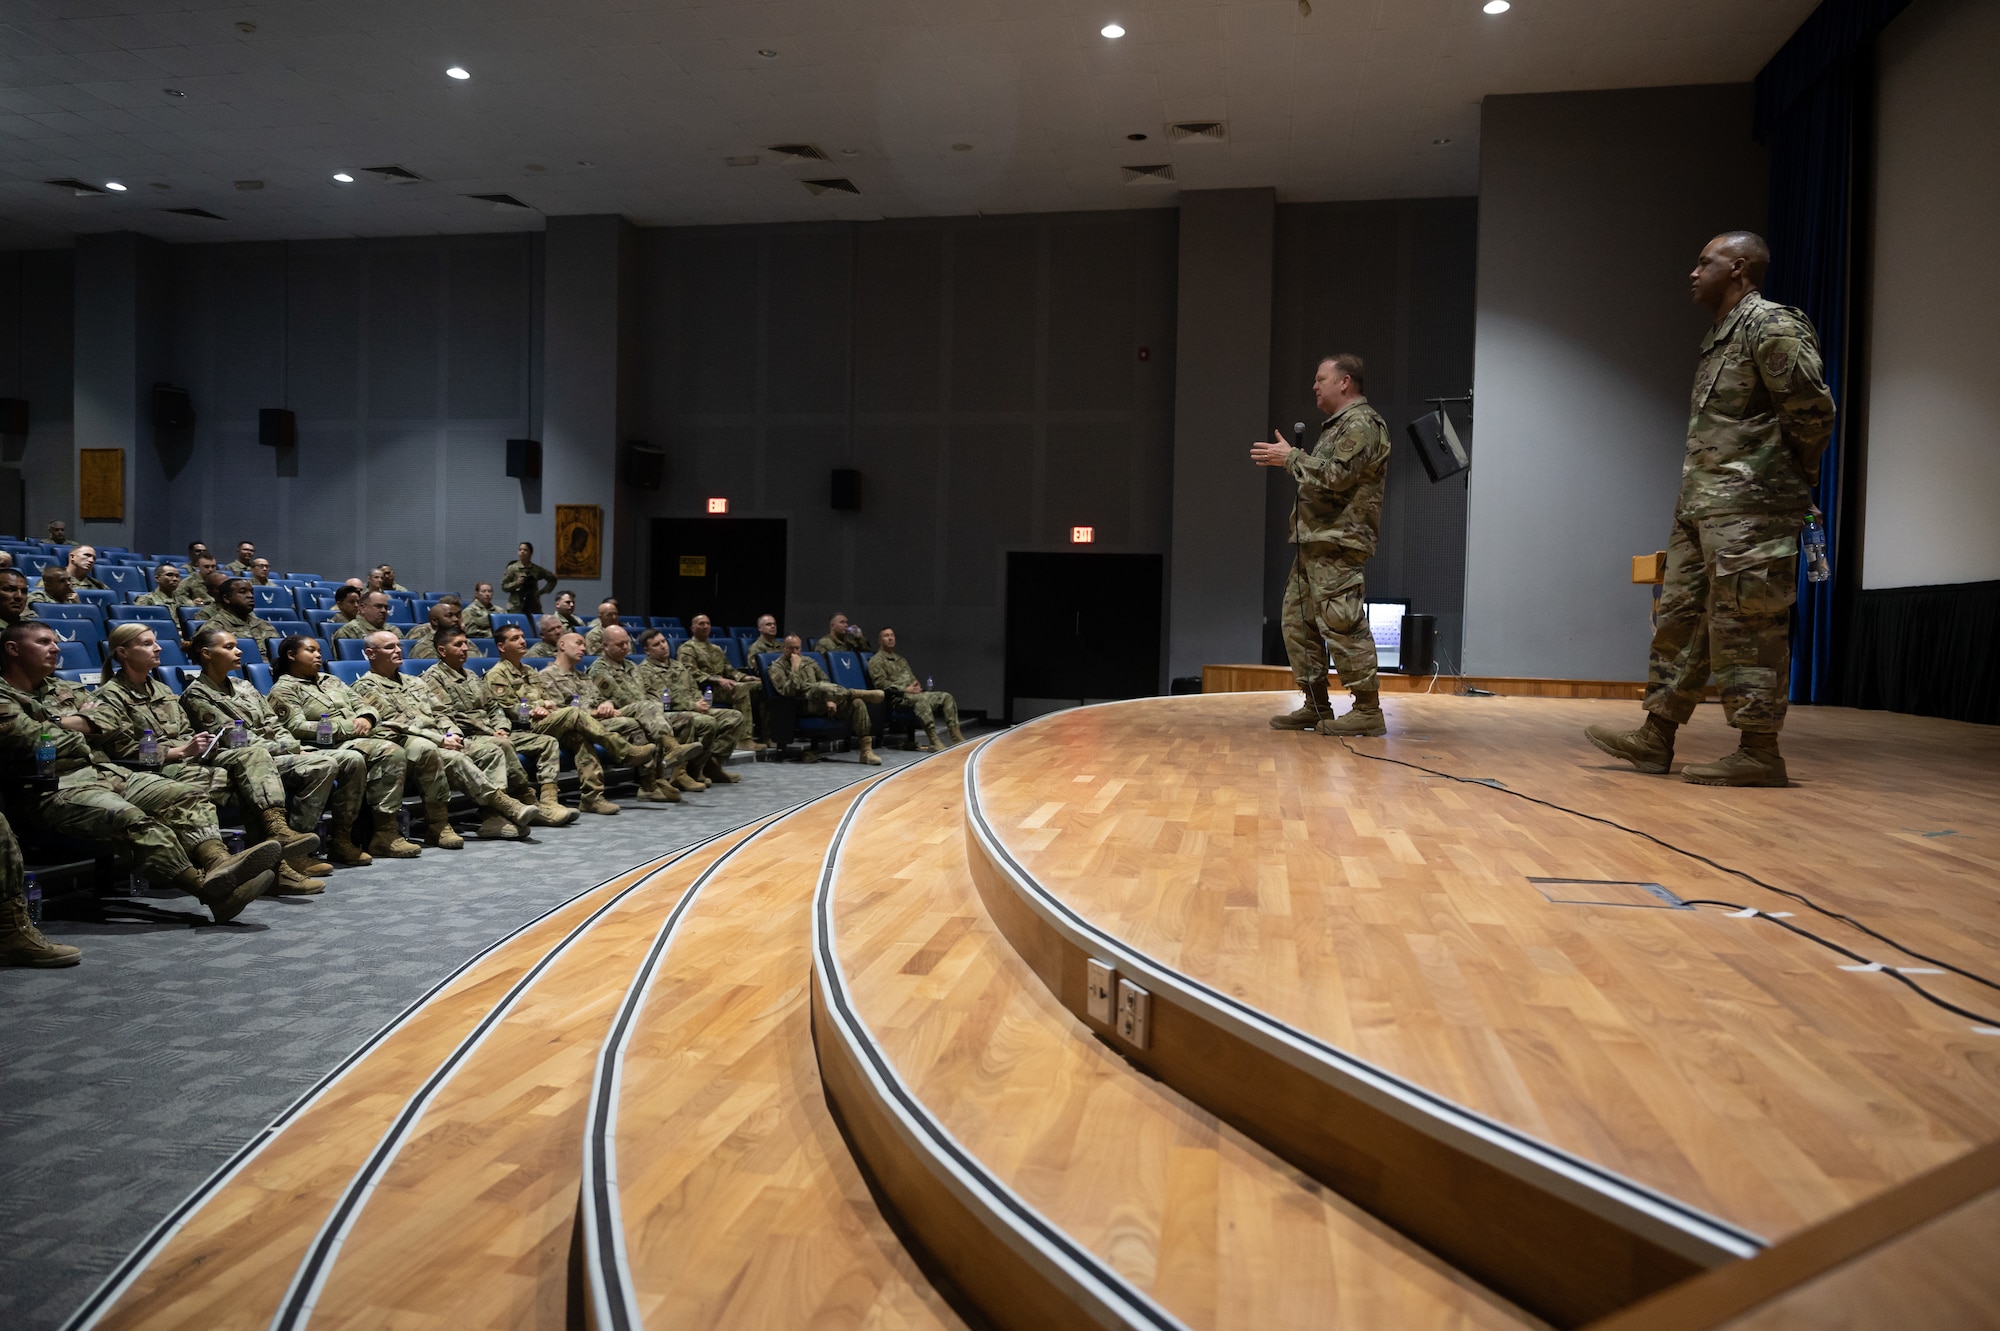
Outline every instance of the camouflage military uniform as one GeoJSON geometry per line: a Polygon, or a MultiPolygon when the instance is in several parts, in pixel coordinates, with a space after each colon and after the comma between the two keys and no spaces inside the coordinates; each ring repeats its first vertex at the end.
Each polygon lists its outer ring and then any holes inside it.
{"type": "Polygon", "coordinates": [[[555,647],[545,641],[537,640],[524,653],[525,657],[533,659],[553,659],[557,654],[555,647]]]}
{"type": "Polygon", "coordinates": [[[850,628],[846,634],[837,637],[831,633],[824,635],[812,644],[811,650],[822,652],[847,651],[859,654],[867,650],[866,638],[857,630],[850,628]]]}
{"type": "MultiPolygon", "coordinates": [[[[406,659],[436,659],[435,638],[437,630],[428,623],[419,626],[406,637],[404,650],[406,659]]],[[[471,643],[469,655],[475,657],[484,657],[488,655],[477,643],[471,643]]]]}
{"type": "Polygon", "coordinates": [[[746,652],[746,662],[754,662],[759,654],[768,653],[777,654],[783,651],[783,641],[760,634],[750,645],[746,652]]]}
{"type": "Polygon", "coordinates": [[[1386,424],[1365,397],[1358,397],[1324,423],[1313,449],[1294,448],[1284,467],[1298,485],[1290,539],[1297,549],[1281,612],[1286,649],[1297,682],[1307,691],[1326,680],[1329,659],[1351,693],[1378,689],[1375,645],[1366,622],[1363,566],[1376,547],[1390,446],[1386,424]]]}
{"type": "MultiPolygon", "coordinates": [[[[592,712],[600,703],[616,701],[602,696],[590,675],[575,673],[558,660],[539,670],[544,682],[551,692],[565,699],[571,699],[586,712],[592,712]]],[[[594,718],[605,731],[618,736],[628,743],[649,743],[649,728],[639,717],[616,714],[610,717],[594,718]]]]}
{"type": "Polygon", "coordinates": [[[825,704],[830,700],[840,704],[834,715],[846,714],[857,737],[871,736],[871,722],[865,702],[846,688],[829,682],[812,658],[802,654],[789,661],[781,655],[770,664],[768,673],[776,694],[800,700],[802,718],[826,716],[825,704]]]}
{"type": "Polygon", "coordinates": [[[407,759],[401,744],[375,733],[356,734],[355,720],[366,717],[372,725],[379,719],[374,708],[358,698],[338,677],[322,672],[312,681],[285,675],[276,680],[267,699],[290,734],[303,745],[319,746],[318,721],[324,716],[332,728],[335,749],[360,755],[365,765],[365,778],[358,782],[349,775],[339,776],[330,807],[336,828],[350,827],[364,806],[393,825],[404,793],[407,759]]]}
{"type": "Polygon", "coordinates": [[[183,588],[171,595],[155,589],[134,597],[132,604],[169,608],[177,613],[180,609],[206,603],[190,597],[183,588]]]}
{"type": "Polygon", "coordinates": [[[717,679],[731,681],[731,689],[715,689],[716,701],[752,719],[760,720],[763,687],[761,679],[753,670],[739,669],[731,665],[723,649],[713,641],[705,642],[691,638],[682,643],[676,654],[679,661],[690,670],[697,684],[704,684],[717,679]]]}
{"type": "Polygon", "coordinates": [[[235,678],[218,685],[203,674],[189,682],[180,698],[181,707],[199,728],[218,734],[240,721],[252,742],[244,748],[266,751],[290,798],[278,807],[288,807],[289,823],[298,832],[314,831],[339,782],[358,790],[365,782],[366,761],[360,754],[336,749],[305,749],[249,681],[235,678]]]}
{"type": "Polygon", "coordinates": [[[491,696],[480,676],[440,661],[418,678],[432,694],[435,709],[455,724],[469,745],[495,744],[504,754],[510,790],[518,791],[530,785],[522,760],[532,761],[541,780],[553,783],[559,771],[560,751],[558,740],[525,728],[517,732],[512,719],[491,696]]]}
{"type": "Polygon", "coordinates": [[[719,762],[726,762],[740,738],[747,734],[748,718],[727,708],[713,708],[704,714],[696,709],[701,697],[690,673],[674,661],[662,668],[649,661],[642,664],[629,657],[620,663],[601,657],[588,671],[601,696],[618,706],[622,714],[659,716],[669,736],[678,742],[698,744],[719,762]]]}
{"type": "Polygon", "coordinates": [[[61,604],[74,605],[83,604],[82,599],[73,592],[65,600],[59,601],[38,586],[29,593],[27,600],[29,604],[61,604]]]}
{"type": "MultiPolygon", "coordinates": [[[[184,743],[197,729],[170,688],[149,674],[136,687],[115,671],[92,696],[88,717],[95,729],[92,746],[113,760],[135,770],[146,770],[135,761],[146,730],[150,729],[161,750],[184,743]]],[[[276,775],[265,754],[254,750],[226,750],[218,745],[206,761],[187,760],[163,763],[157,774],[196,788],[218,806],[236,799],[239,788],[268,798],[276,775]]]]}
{"type": "Polygon", "coordinates": [[[92,576],[77,574],[72,570],[71,576],[73,588],[84,589],[109,590],[108,585],[92,576]]]}
{"type": "Polygon", "coordinates": [[[483,683],[493,700],[520,725],[518,709],[521,703],[549,708],[545,716],[528,724],[534,733],[554,737],[563,749],[572,752],[583,804],[604,797],[603,767],[592,746],[611,737],[602,724],[579,707],[568,706],[568,693],[559,695],[534,667],[504,660],[483,675],[483,683]]]}
{"type": "MultiPolygon", "coordinates": [[[[604,632],[608,626],[597,620],[592,620],[587,628],[583,630],[586,654],[596,655],[602,652],[604,632]]],[[[621,622],[620,627],[626,627],[629,635],[632,629],[621,622]]]]}
{"type": "Polygon", "coordinates": [[[919,683],[906,659],[897,654],[878,650],[867,662],[867,673],[871,686],[881,690],[891,703],[899,702],[911,708],[920,724],[929,732],[935,729],[935,714],[942,710],[947,726],[954,730],[960,725],[955,700],[950,693],[942,691],[905,692],[910,686],[919,683]]]}
{"type": "Polygon", "coordinates": [[[332,635],[333,640],[354,639],[363,639],[376,632],[388,632],[400,638],[407,637],[402,626],[386,621],[379,629],[358,616],[341,624],[332,635]]]}
{"type": "Polygon", "coordinates": [[[204,627],[221,629],[238,637],[254,639],[262,646],[283,636],[275,627],[255,614],[241,615],[222,604],[214,604],[198,617],[204,627]]]}
{"type": "Polygon", "coordinates": [[[492,632],[491,615],[496,612],[475,600],[464,605],[461,610],[461,626],[469,636],[489,638],[493,636],[492,632]]]}
{"type": "Polygon", "coordinates": [[[35,747],[44,730],[52,735],[56,755],[48,774],[57,778],[57,790],[19,802],[13,812],[45,830],[81,839],[111,843],[130,857],[152,883],[170,884],[191,870],[188,850],[203,840],[220,840],[213,807],[195,787],[148,773],[134,772],[97,758],[81,735],[58,725],[57,692],[49,679],[31,693],[0,679],[0,772],[19,777],[36,774],[35,747]]]}
{"type": "Polygon", "coordinates": [[[222,571],[235,577],[250,578],[253,572],[250,565],[239,560],[233,560],[220,566],[222,571]]]}
{"type": "Polygon", "coordinates": [[[1728,723],[1746,732],[1777,733],[1786,713],[1789,684],[1789,611],[1796,597],[1798,543],[1819,461],[1832,431],[1835,404],[1824,382],[1817,335],[1804,314],[1751,291],[1705,336],[1691,399],[1686,455],[1650,657],[1644,707],[1667,721],[1687,723],[1713,670],[1728,723]]]}
{"type": "Polygon", "coordinates": [[[25,899],[25,860],[11,827],[4,816],[0,814],[0,903],[25,899]]]}
{"type": "Polygon", "coordinates": [[[541,597],[557,585],[558,579],[550,570],[531,562],[525,563],[517,560],[509,563],[504,570],[500,590],[509,596],[507,608],[509,612],[539,615],[541,608],[541,597]]]}
{"type": "Polygon", "coordinates": [[[440,747],[453,724],[438,715],[432,705],[430,691],[413,677],[398,674],[387,677],[371,672],[362,675],[354,688],[356,697],[374,710],[378,719],[376,732],[399,743],[405,752],[408,772],[413,773],[425,805],[447,805],[453,787],[478,802],[505,788],[508,778],[505,756],[496,744],[453,750],[440,747]]]}

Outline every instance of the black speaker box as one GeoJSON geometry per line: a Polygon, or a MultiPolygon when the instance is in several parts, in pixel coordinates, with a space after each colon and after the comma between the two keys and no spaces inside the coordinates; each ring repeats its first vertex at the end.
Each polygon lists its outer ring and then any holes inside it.
{"type": "Polygon", "coordinates": [[[1462,439],[1448,412],[1439,410],[1409,423],[1408,432],[1431,481],[1435,483],[1466,470],[1469,465],[1469,450],[1467,441],[1462,439]]]}
{"type": "Polygon", "coordinates": [[[278,448],[296,447],[297,442],[297,429],[295,413],[287,409],[277,408],[267,408],[259,410],[259,442],[262,446],[278,448]]]}
{"type": "Polygon", "coordinates": [[[831,470],[830,500],[832,509],[842,511],[853,511],[861,509],[861,474],[858,470],[842,468],[831,470]]]}
{"type": "Polygon", "coordinates": [[[542,472],[542,446],[540,441],[532,439],[507,439],[505,473],[509,478],[528,479],[540,479],[542,472]]]}
{"type": "Polygon", "coordinates": [[[646,490],[658,490],[664,480],[665,452],[641,441],[628,441],[626,460],[626,482],[634,488],[646,490]]]}
{"type": "Polygon", "coordinates": [[[1436,617],[1428,614],[1405,614],[1401,621],[1400,671],[1412,676],[1430,675],[1436,672],[1436,617]]]}
{"type": "Polygon", "coordinates": [[[13,398],[0,398],[0,435],[15,436],[25,436],[29,431],[29,404],[25,399],[13,398]]]}
{"type": "Polygon", "coordinates": [[[163,383],[155,383],[152,394],[152,416],[154,427],[164,431],[187,431],[195,425],[195,415],[190,395],[186,390],[163,383]]]}

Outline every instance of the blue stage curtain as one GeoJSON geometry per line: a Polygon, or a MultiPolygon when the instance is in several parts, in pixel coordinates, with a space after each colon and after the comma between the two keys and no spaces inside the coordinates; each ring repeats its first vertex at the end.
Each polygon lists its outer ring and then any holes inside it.
{"type": "Polygon", "coordinates": [[[1825,360],[1825,378],[1841,410],[1820,468],[1816,497],[1827,518],[1832,579],[1812,584],[1801,559],[1798,601],[1793,623],[1791,697],[1796,703],[1833,701],[1833,606],[1836,587],[1843,577],[1840,489],[1848,426],[1843,390],[1849,350],[1851,289],[1859,258],[1853,246],[1858,104],[1872,81],[1872,42],[1877,33],[1906,6],[1909,0],[1824,0],[1757,76],[1756,135],[1771,150],[1767,236],[1773,255],[1764,290],[1771,299],[1803,309],[1818,331],[1825,360]]]}

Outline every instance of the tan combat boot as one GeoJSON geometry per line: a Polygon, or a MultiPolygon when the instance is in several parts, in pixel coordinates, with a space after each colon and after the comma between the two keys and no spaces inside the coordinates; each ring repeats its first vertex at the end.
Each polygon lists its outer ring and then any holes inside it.
{"type": "Polygon", "coordinates": [[[345,823],[336,818],[331,829],[332,843],[329,849],[329,857],[334,863],[356,866],[365,866],[372,863],[372,856],[353,841],[353,821],[350,817],[345,823]]]}
{"type": "Polygon", "coordinates": [[[232,856],[218,837],[197,842],[188,852],[193,865],[171,884],[202,901],[218,924],[232,920],[251,901],[264,893],[275,882],[272,870],[280,858],[280,848],[274,841],[259,842],[232,856]]]}
{"type": "Polygon", "coordinates": [[[0,965],[40,968],[56,968],[77,965],[80,961],[81,949],[51,941],[41,933],[29,916],[25,898],[8,897],[0,906],[0,965]]]}
{"type": "Polygon", "coordinates": [[[948,721],[948,733],[953,744],[962,743],[965,738],[960,725],[957,721],[948,721]]]}
{"type": "Polygon", "coordinates": [[[1338,717],[1322,720],[1316,728],[1321,735],[1340,737],[1378,737],[1387,735],[1386,718],[1380,707],[1378,689],[1353,691],[1353,705],[1348,712],[1338,717]]]}
{"type": "Polygon", "coordinates": [[[710,754],[705,757],[702,764],[702,778],[712,785],[719,783],[738,784],[742,780],[739,775],[730,771],[720,758],[710,754]]]}
{"type": "Polygon", "coordinates": [[[1683,779],[1696,785],[1735,787],[1784,787],[1789,784],[1785,761],[1779,752],[1776,734],[1744,731],[1740,733],[1740,747],[1717,762],[1702,764],[1690,764],[1683,769],[1683,779]]]}
{"type": "Polygon", "coordinates": [[[859,740],[859,755],[858,760],[860,764],[878,766],[882,765],[881,760],[874,752],[872,742],[872,736],[861,736],[859,740]]]}
{"type": "Polygon", "coordinates": [[[651,760],[657,751],[656,746],[650,743],[632,743],[615,734],[606,731],[605,747],[616,764],[643,767],[651,760]]]}
{"type": "Polygon", "coordinates": [[[296,862],[314,855],[319,849],[318,835],[294,831],[286,821],[285,810],[281,807],[270,807],[258,811],[266,836],[280,845],[284,857],[296,862]]]}
{"type": "MultiPolygon", "coordinates": [[[[1315,729],[1322,720],[1330,719],[1333,715],[1326,682],[1322,680],[1304,689],[1306,700],[1301,707],[1290,713],[1272,717],[1269,723],[1273,729],[1303,731],[1315,729]]],[[[954,738],[963,738],[955,734],[954,738]]]]}
{"type": "Polygon", "coordinates": [[[276,880],[268,890],[269,895],[286,896],[316,895],[324,892],[326,884],[323,879],[306,874],[296,867],[291,860],[280,859],[275,870],[276,880]]]}
{"type": "Polygon", "coordinates": [[[542,816],[545,826],[567,826],[577,821],[580,816],[577,810],[571,809],[561,804],[558,785],[553,781],[545,781],[540,788],[540,799],[536,806],[542,816]]]}
{"type": "Polygon", "coordinates": [[[1586,738],[1603,752],[1630,762],[1640,773],[1663,774],[1670,771],[1678,725],[1648,711],[1640,729],[1626,731],[1605,725],[1592,725],[1585,730],[1586,738]]]}
{"type": "Polygon", "coordinates": [[[708,783],[684,769],[673,773],[671,777],[664,780],[662,784],[674,789],[691,793],[703,793],[709,788],[708,783]]]}
{"type": "Polygon", "coordinates": [[[615,816],[622,812],[621,807],[600,794],[586,797],[580,806],[583,813],[605,816],[615,816]]]}
{"type": "Polygon", "coordinates": [[[680,792],[670,783],[657,776],[651,776],[639,782],[636,796],[643,801],[663,803],[676,803],[681,802],[680,792]]]}
{"type": "Polygon", "coordinates": [[[392,813],[378,812],[375,816],[375,829],[367,851],[372,857],[401,859],[419,857],[421,846],[399,835],[397,817],[392,813]]]}
{"type": "Polygon", "coordinates": [[[504,819],[523,832],[528,828],[542,822],[539,809],[535,805],[521,802],[505,792],[497,790],[479,801],[479,806],[504,819]]]}
{"type": "Polygon", "coordinates": [[[446,805],[426,802],[424,808],[426,829],[424,834],[425,844],[441,849],[452,850],[463,849],[465,841],[451,826],[446,805]]]}

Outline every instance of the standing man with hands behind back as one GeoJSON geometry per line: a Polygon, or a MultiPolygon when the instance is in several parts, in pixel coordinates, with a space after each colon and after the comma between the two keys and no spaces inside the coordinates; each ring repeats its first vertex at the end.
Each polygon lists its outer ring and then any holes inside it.
{"type": "Polygon", "coordinates": [[[1716,762],[1686,766],[1684,780],[1712,786],[1786,786],[1789,778],[1777,741],[1787,708],[1790,670],[1789,613],[1795,598],[1799,536],[1808,513],[1817,513],[1811,488],[1832,429],[1835,405],[1824,382],[1817,334],[1803,312],[1767,300],[1759,289],[1770,256],[1765,240],[1750,232],[1730,232],[1711,239],[1690,275],[1693,300],[1710,310],[1715,324],[1704,340],[1692,394],[1684,464],[1649,663],[1644,724],[1633,732],[1592,725],[1585,734],[1597,747],[1651,774],[1670,771],[1676,731],[1690,719],[1712,670],[1728,723],[1740,733],[1739,749],[1716,762]]]}
{"type": "Polygon", "coordinates": [[[1298,486],[1289,539],[1297,549],[1283,604],[1282,625],[1289,661],[1307,702],[1296,711],[1270,719],[1275,729],[1309,730],[1332,736],[1385,736],[1386,722],[1379,703],[1375,645],[1366,622],[1363,565],[1376,548],[1390,447],[1386,423],[1363,394],[1364,366],[1360,356],[1342,353],[1321,359],[1312,385],[1316,404],[1327,415],[1312,451],[1292,447],[1278,430],[1273,441],[1253,443],[1250,458],[1259,466],[1284,468],[1298,486]],[[1334,665],[1354,699],[1353,709],[1337,719],[1332,716],[1327,683],[1329,644],[1334,665]]]}

